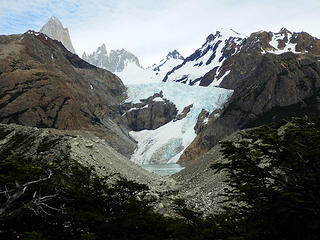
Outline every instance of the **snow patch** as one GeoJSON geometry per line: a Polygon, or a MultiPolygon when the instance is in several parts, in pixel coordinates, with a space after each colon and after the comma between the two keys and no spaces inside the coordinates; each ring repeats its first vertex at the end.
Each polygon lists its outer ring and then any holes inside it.
{"type": "Polygon", "coordinates": [[[127,113],[133,111],[144,109],[149,107],[149,105],[148,104],[140,108],[135,107],[130,109],[121,115],[123,116],[127,113]]]}
{"type": "Polygon", "coordinates": [[[284,40],[285,36],[285,34],[281,33],[273,33],[273,35],[272,39],[269,43],[269,44],[272,48],[272,50],[265,51],[264,49],[262,52],[262,54],[270,53],[278,55],[287,52],[291,52],[297,54],[302,53],[296,51],[296,43],[291,43],[290,41],[292,38],[292,34],[288,32],[287,35],[287,41],[285,42],[285,46],[282,50],[278,48],[279,42],[280,41],[284,40]]]}
{"type": "Polygon", "coordinates": [[[152,100],[155,102],[164,102],[164,101],[161,97],[157,97],[152,100]]]}
{"type": "Polygon", "coordinates": [[[154,83],[161,82],[167,73],[168,72],[176,66],[182,63],[184,61],[180,59],[168,58],[170,59],[162,60],[159,65],[154,65],[153,67],[149,67],[145,69],[138,67],[135,63],[131,62],[126,62],[126,66],[122,72],[116,72],[115,74],[122,80],[125,85],[139,84],[146,83],[154,83]]]}

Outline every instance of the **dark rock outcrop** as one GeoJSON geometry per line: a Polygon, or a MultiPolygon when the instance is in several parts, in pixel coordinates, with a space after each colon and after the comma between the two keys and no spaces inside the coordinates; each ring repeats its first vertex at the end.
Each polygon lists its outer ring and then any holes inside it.
{"type": "Polygon", "coordinates": [[[183,111],[178,115],[177,116],[174,120],[175,121],[184,119],[190,111],[190,110],[193,106],[193,104],[189,105],[185,107],[184,107],[183,111]]]}
{"type": "Polygon", "coordinates": [[[268,53],[263,51],[274,50],[269,44],[274,33],[266,32],[260,32],[252,34],[247,40],[240,52],[234,58],[230,73],[222,82],[220,86],[224,88],[230,88],[234,89],[234,94],[229,100],[227,107],[222,112],[220,117],[213,122],[211,116],[209,122],[183,154],[180,159],[181,163],[194,160],[210,149],[220,140],[238,129],[256,126],[285,118],[294,117],[298,117],[306,115],[310,117],[317,116],[320,112],[320,40],[313,37],[305,33],[293,33],[291,36],[285,28],[279,33],[284,35],[284,40],[279,40],[278,49],[283,48],[285,43],[294,43],[296,47],[294,50],[301,53],[286,52],[281,54],[268,53]],[[291,38],[285,39],[289,34],[291,38]]]}
{"type": "Polygon", "coordinates": [[[0,36],[0,92],[0,123],[14,123],[28,126],[74,130],[88,130],[104,137],[116,149],[128,156],[133,150],[135,145],[112,120],[117,117],[118,103],[125,99],[125,88],[120,79],[112,73],[89,64],[67,50],[60,42],[51,39],[44,34],[30,31],[22,35],[0,36]]]}
{"type": "Polygon", "coordinates": [[[155,94],[147,99],[141,100],[142,103],[135,104],[127,103],[122,105],[122,109],[123,113],[120,121],[130,129],[134,131],[146,130],[153,130],[158,128],[164,125],[177,117],[177,109],[174,104],[166,99],[162,99],[162,101],[154,101],[155,98],[162,98],[163,96],[161,92],[155,94]]]}
{"type": "Polygon", "coordinates": [[[194,129],[197,135],[200,131],[201,131],[206,124],[205,122],[206,118],[208,121],[209,113],[209,112],[204,109],[202,109],[202,110],[198,116],[197,122],[195,126],[194,125],[194,129]]]}

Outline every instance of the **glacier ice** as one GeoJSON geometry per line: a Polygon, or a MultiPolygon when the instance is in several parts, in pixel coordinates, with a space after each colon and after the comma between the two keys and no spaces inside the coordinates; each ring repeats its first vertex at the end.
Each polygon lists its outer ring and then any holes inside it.
{"type": "Polygon", "coordinates": [[[216,87],[211,87],[191,86],[174,82],[160,82],[156,83],[147,83],[143,84],[127,85],[128,91],[128,98],[126,102],[138,103],[142,99],[147,98],[155,93],[163,92],[163,98],[167,99],[174,103],[180,114],[186,106],[193,105],[186,117],[180,120],[175,121],[173,120],[166,124],[154,130],[131,131],[130,135],[138,141],[137,148],[131,158],[132,161],[139,164],[147,164],[176,163],[183,152],[190,144],[196,136],[194,129],[199,114],[203,108],[210,113],[218,108],[222,108],[228,99],[232,94],[234,90],[230,90],[216,87]]]}

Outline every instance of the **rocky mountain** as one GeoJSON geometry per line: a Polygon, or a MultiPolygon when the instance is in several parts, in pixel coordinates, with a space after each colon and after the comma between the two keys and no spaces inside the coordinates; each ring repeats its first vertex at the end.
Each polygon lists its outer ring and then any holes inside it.
{"type": "Polygon", "coordinates": [[[183,62],[167,72],[163,80],[165,82],[170,81],[179,82],[191,85],[210,86],[218,86],[224,78],[229,73],[234,57],[240,50],[245,41],[246,37],[232,30],[223,29],[215,33],[208,36],[205,43],[191,55],[189,57],[185,58],[183,62]]]}
{"type": "Polygon", "coordinates": [[[216,119],[211,113],[207,124],[200,132],[192,143],[183,154],[180,159],[181,162],[186,162],[194,160],[210,149],[220,140],[224,137],[239,129],[255,126],[293,116],[301,116],[318,117],[320,110],[320,40],[304,32],[298,33],[293,33],[284,28],[279,33],[265,32],[263,31],[251,34],[243,44],[239,52],[233,56],[233,63],[230,68],[230,72],[223,80],[220,84],[220,87],[234,89],[234,92],[220,116],[216,119]]]}
{"type": "Polygon", "coordinates": [[[105,44],[102,44],[101,46],[97,48],[97,50],[90,54],[83,53],[82,58],[83,59],[88,62],[98,67],[105,69],[114,73],[117,72],[122,72],[125,68],[127,66],[132,63],[133,64],[137,66],[138,68],[142,68],[140,65],[138,58],[133,54],[130,52],[124,49],[118,50],[111,50],[109,54],[108,53],[105,44]]]}
{"type": "Polygon", "coordinates": [[[173,50],[173,51],[168,53],[166,57],[164,58],[158,63],[144,69],[140,67],[133,63],[129,63],[126,67],[122,72],[116,73],[122,80],[126,85],[144,83],[157,83],[162,81],[162,80],[169,71],[183,62],[184,58],[177,50],[173,50]]]}
{"type": "Polygon", "coordinates": [[[59,20],[59,19],[54,16],[52,16],[46,24],[41,28],[40,32],[43,33],[53,39],[60,41],[67,49],[73,53],[75,53],[75,50],[72,44],[69,33],[68,28],[64,28],[62,24],[59,20]]]}
{"type": "Polygon", "coordinates": [[[18,35],[0,36],[0,123],[12,123],[43,128],[52,128],[70,130],[86,130],[91,131],[102,137],[113,147],[118,151],[127,156],[131,154],[135,146],[134,141],[129,138],[127,133],[117,124],[118,109],[119,103],[126,98],[125,86],[117,76],[107,71],[89,64],[67,50],[61,42],[52,39],[42,33],[29,31],[24,34],[18,35]]]}
{"type": "Polygon", "coordinates": [[[162,59],[158,65],[156,64],[154,64],[151,68],[154,70],[152,71],[160,72],[162,69],[162,72],[164,72],[166,71],[163,71],[163,67],[167,65],[169,66],[166,68],[173,68],[172,64],[168,65],[169,61],[174,60],[184,60],[184,58],[177,50],[173,50],[173,51],[168,53],[166,57],[167,58],[162,59]]]}

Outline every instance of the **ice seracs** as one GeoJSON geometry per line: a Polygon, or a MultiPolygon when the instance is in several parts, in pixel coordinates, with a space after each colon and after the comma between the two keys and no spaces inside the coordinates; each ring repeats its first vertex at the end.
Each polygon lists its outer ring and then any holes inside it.
{"type": "Polygon", "coordinates": [[[178,110],[178,114],[182,112],[185,107],[192,105],[189,112],[186,117],[180,120],[173,120],[166,124],[154,130],[144,130],[136,132],[132,131],[129,134],[138,141],[137,148],[131,158],[132,161],[139,164],[162,163],[176,163],[183,152],[190,144],[196,136],[194,128],[197,122],[198,116],[203,108],[210,113],[216,109],[221,108],[232,94],[232,90],[214,87],[210,88],[197,86],[193,86],[172,82],[160,82],[158,83],[141,84],[131,85],[127,85],[128,91],[128,97],[127,102],[139,103],[140,99],[146,98],[162,91],[164,97],[153,99],[155,101],[167,99],[175,104],[178,110]]]}

